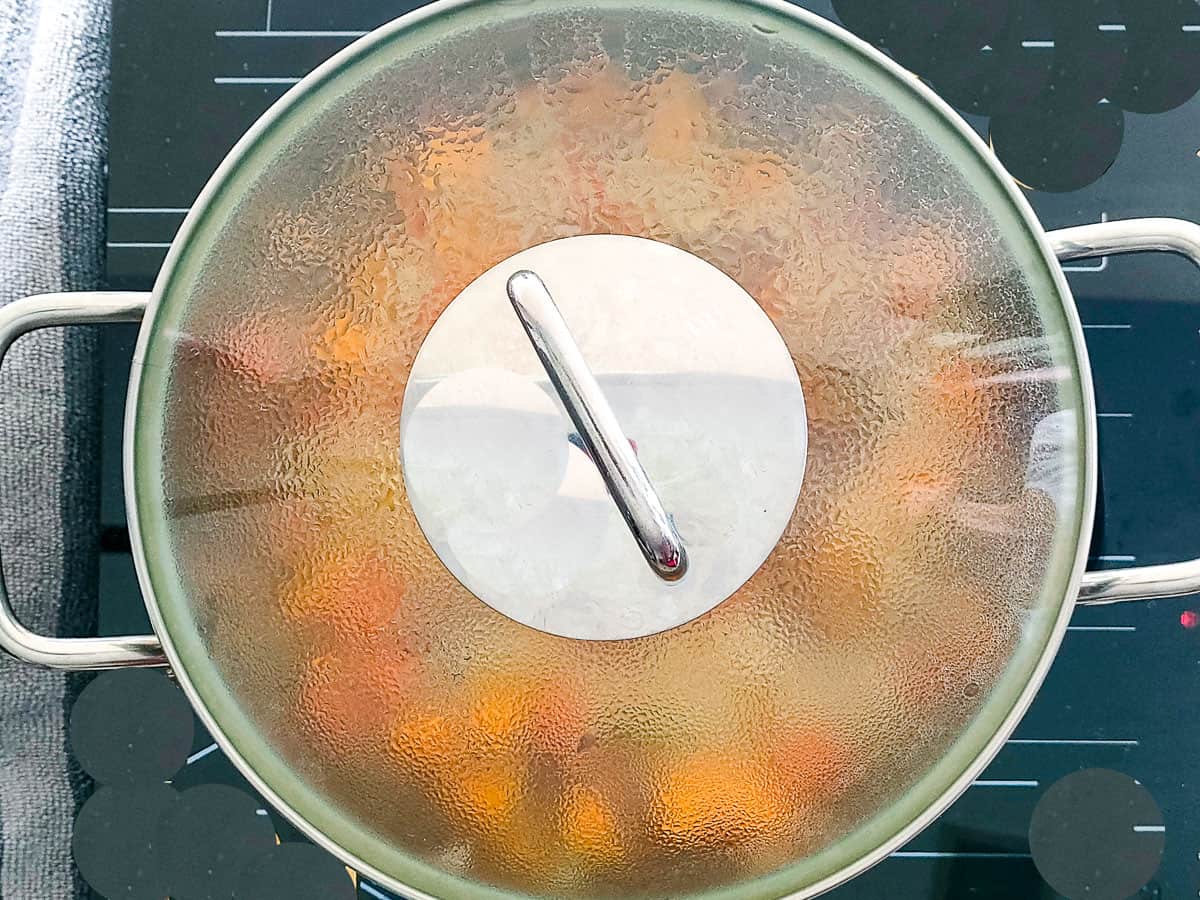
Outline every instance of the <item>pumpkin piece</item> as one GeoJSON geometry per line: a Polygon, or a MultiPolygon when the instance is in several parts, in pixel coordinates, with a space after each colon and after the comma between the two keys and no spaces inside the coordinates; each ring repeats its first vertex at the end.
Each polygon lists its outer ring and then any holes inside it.
{"type": "Polygon", "coordinates": [[[703,751],[666,766],[656,788],[651,812],[652,824],[660,840],[684,850],[737,845],[770,838],[782,829],[788,818],[789,805],[774,774],[763,762],[736,754],[703,751]]]}
{"type": "Polygon", "coordinates": [[[501,675],[486,680],[480,685],[470,706],[465,725],[476,743],[481,747],[517,749],[527,752],[547,752],[563,758],[575,751],[584,732],[584,716],[574,691],[566,684],[501,675]]]}
{"type": "Polygon", "coordinates": [[[404,763],[408,768],[423,772],[437,772],[439,767],[447,769],[453,766],[459,753],[463,750],[463,730],[456,718],[425,710],[416,711],[405,710],[394,723],[390,733],[389,750],[392,757],[404,763]]]}
{"type": "Polygon", "coordinates": [[[560,817],[562,838],[567,847],[590,862],[608,865],[619,863],[625,855],[625,847],[618,827],[617,816],[612,806],[602,793],[594,787],[575,785],[566,792],[560,817]]]}
{"type": "Polygon", "coordinates": [[[710,133],[710,107],[697,80],[678,70],[673,70],[668,76],[647,86],[644,97],[645,104],[651,111],[644,133],[644,137],[648,153],[659,160],[678,161],[694,155],[699,147],[708,142],[710,133]]]}
{"type": "Polygon", "coordinates": [[[303,562],[282,593],[280,602],[285,616],[295,621],[327,626],[340,635],[361,637],[376,633],[390,621],[404,598],[407,585],[398,569],[378,552],[364,552],[348,540],[345,544],[334,545],[303,562]]]}
{"type": "Polygon", "coordinates": [[[888,305],[895,314],[911,318],[926,319],[942,310],[954,291],[962,287],[965,268],[958,240],[947,228],[921,222],[912,234],[897,238],[887,247],[888,273],[886,284],[888,305]]]}

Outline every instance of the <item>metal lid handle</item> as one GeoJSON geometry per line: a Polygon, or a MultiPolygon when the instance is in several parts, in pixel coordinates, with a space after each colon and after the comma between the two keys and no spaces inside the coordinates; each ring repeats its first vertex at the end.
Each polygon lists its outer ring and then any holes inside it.
{"type": "Polygon", "coordinates": [[[511,276],[507,283],[507,294],[540,360],[645,559],[655,573],[665,581],[678,581],[687,572],[688,558],[680,536],[590,369],[541,277],[524,269],[511,276]]]}
{"type": "MultiPolygon", "coordinates": [[[[154,635],[81,638],[59,638],[40,635],[29,630],[17,620],[10,602],[2,571],[0,571],[0,648],[27,662],[47,667],[76,670],[165,665],[166,661],[159,641],[154,635]]],[[[141,321],[149,295],[140,293],[83,292],[42,294],[16,301],[0,309],[0,361],[17,337],[36,329],[62,325],[141,321]]]]}

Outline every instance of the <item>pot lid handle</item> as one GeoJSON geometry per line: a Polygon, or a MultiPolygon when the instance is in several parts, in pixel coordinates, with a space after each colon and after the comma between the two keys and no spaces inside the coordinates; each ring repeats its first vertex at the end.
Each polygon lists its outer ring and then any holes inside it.
{"type": "Polygon", "coordinates": [[[665,581],[679,581],[686,573],[689,561],[681,537],[627,438],[623,434],[616,415],[587,364],[562,315],[542,279],[534,271],[519,270],[507,280],[507,292],[512,305],[557,394],[650,568],[665,581]]]}
{"type": "MultiPolygon", "coordinates": [[[[70,670],[90,670],[139,666],[164,666],[167,662],[161,645],[156,635],[76,638],[49,637],[31,631],[17,619],[10,602],[2,571],[0,571],[0,648],[26,662],[46,667],[70,670]]],[[[88,324],[141,321],[150,294],[127,292],[79,292],[42,294],[15,301],[0,310],[0,360],[17,338],[36,329],[76,324],[88,324]]]]}
{"type": "MultiPolygon", "coordinates": [[[[1159,251],[1179,254],[1200,267],[1200,225],[1189,221],[1171,218],[1139,218],[1101,222],[1048,232],[1049,245],[1060,261],[1135,252],[1159,251]]],[[[1077,602],[1082,605],[1097,605],[1136,600],[1162,599],[1196,593],[1200,588],[1200,557],[1182,562],[1108,570],[1087,571],[1082,575],[1077,602]]]]}

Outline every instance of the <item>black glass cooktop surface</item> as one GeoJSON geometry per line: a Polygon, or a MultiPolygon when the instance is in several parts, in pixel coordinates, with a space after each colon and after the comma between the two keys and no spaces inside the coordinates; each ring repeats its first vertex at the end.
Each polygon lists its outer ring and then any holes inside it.
{"type": "MultiPolygon", "coordinates": [[[[1139,897],[1195,897],[1200,890],[1200,728],[1195,715],[1200,683],[1200,601],[1189,599],[1079,609],[1043,689],[1016,734],[977,783],[938,821],[892,858],[830,895],[839,898],[954,898],[1117,897],[1122,882],[1139,897]]],[[[1048,228],[1145,214],[1200,218],[1200,23],[1195,3],[906,0],[812,1],[807,7],[844,22],[926,78],[990,140],[1048,228]]],[[[311,68],[356,37],[420,3],[373,0],[212,0],[196,3],[114,0],[107,262],[110,288],[148,290],[186,210],[224,154],[257,116],[311,68]]],[[[1200,551],[1200,273],[1179,258],[1150,255],[1088,261],[1066,267],[1085,327],[1098,396],[1103,494],[1092,551],[1094,568],[1177,561],[1200,551]]],[[[142,632],[147,626],[130,560],[121,498],[120,429],[125,384],[135,329],[116,326],[105,331],[104,541],[101,622],[103,633],[142,632]]],[[[225,783],[253,793],[199,727],[186,765],[174,780],[176,788],[225,783]]],[[[264,803],[260,811],[287,843],[303,839],[264,803]]],[[[363,880],[356,887],[360,897],[392,896],[363,880]]]]}

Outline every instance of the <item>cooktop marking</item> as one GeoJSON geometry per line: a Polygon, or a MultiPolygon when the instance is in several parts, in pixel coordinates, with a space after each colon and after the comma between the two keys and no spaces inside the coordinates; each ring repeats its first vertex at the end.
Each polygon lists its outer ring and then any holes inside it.
{"type": "Polygon", "coordinates": [[[213,82],[218,85],[267,85],[294,84],[300,81],[301,77],[281,76],[262,77],[258,76],[215,76],[213,82]]]}
{"type": "MultiPolygon", "coordinates": [[[[280,49],[288,53],[311,48],[312,44],[305,41],[326,39],[331,47],[336,46],[335,40],[356,38],[368,32],[345,30],[301,30],[285,31],[265,30],[257,31],[248,29],[244,31],[232,30],[220,30],[211,32],[216,38],[233,40],[236,48],[253,54],[269,45],[272,50],[280,49]],[[244,39],[260,38],[268,44],[238,42],[244,39]],[[287,38],[291,41],[275,41],[274,38],[287,38]]],[[[146,279],[146,283],[137,286],[147,289],[162,253],[152,253],[139,242],[117,242],[109,244],[111,258],[118,260],[123,265],[132,267],[136,264],[137,277],[146,279]]],[[[1029,854],[988,852],[930,851],[906,850],[891,854],[898,859],[923,859],[931,862],[940,859],[1030,859],[1029,854]]],[[[1008,743],[1026,745],[1042,744],[1067,746],[1080,745],[1081,750],[1086,750],[1088,745],[1096,745],[1098,752],[1105,752],[1102,746],[1125,747],[1140,746],[1137,740],[1061,739],[1012,739],[1008,743]]],[[[186,207],[131,207],[108,209],[109,212],[123,217],[109,221],[128,226],[131,221],[144,222],[136,217],[147,215],[183,215],[188,211],[186,207]]],[[[123,65],[128,69],[130,60],[139,49],[137,41],[116,48],[114,41],[114,54],[120,56],[113,68],[123,65]]],[[[1062,267],[1068,272],[1105,272],[1108,267],[1108,258],[1103,258],[1092,265],[1070,265],[1062,267]]],[[[1111,626],[1071,626],[1068,631],[1137,631],[1135,627],[1111,626]]],[[[152,195],[132,197],[126,194],[120,198],[128,202],[152,202],[159,199],[168,202],[179,199],[178,195],[172,197],[164,190],[167,196],[152,195]]],[[[336,9],[338,14],[326,23],[333,27],[349,28],[361,23],[348,21],[342,14],[342,10],[339,5],[336,9]]],[[[365,896],[369,895],[380,900],[391,900],[391,896],[361,881],[359,887],[365,896]]],[[[1133,326],[1116,323],[1104,323],[1095,325],[1083,325],[1087,330],[1126,330],[1133,326]]],[[[120,1],[117,16],[123,15],[126,20],[134,18],[132,13],[142,5],[120,1]]],[[[1114,556],[1102,556],[1095,559],[1108,562],[1133,562],[1136,557],[1114,556]]],[[[1181,30],[1186,33],[1195,32],[1200,34],[1200,19],[1197,24],[1183,25],[1181,30]]],[[[264,11],[265,0],[251,1],[251,5],[259,7],[260,13],[252,15],[257,19],[264,11]]],[[[278,95],[268,90],[262,90],[259,94],[249,91],[250,95],[268,98],[278,95]]],[[[232,116],[237,113],[231,108],[222,108],[216,113],[221,116],[232,116]]],[[[1121,177],[1121,173],[1110,173],[1107,183],[1111,185],[1121,177]]],[[[1031,198],[1035,205],[1039,206],[1044,196],[1034,193],[1031,198]]],[[[154,108],[152,105],[145,118],[149,122],[154,122],[154,108]]],[[[1118,208],[1114,210],[1114,215],[1131,214],[1131,210],[1118,208]]],[[[205,755],[214,752],[217,748],[215,744],[201,752],[205,755]]],[[[191,33],[189,39],[203,38],[203,34],[191,33]]],[[[165,249],[169,242],[154,245],[156,249],[165,249]]],[[[215,28],[218,22],[204,23],[210,28],[215,28]]],[[[211,68],[208,73],[202,73],[202,78],[212,76],[211,68]]],[[[1053,692],[1048,685],[1042,692],[1053,692]]],[[[142,25],[141,17],[138,17],[138,27],[142,25]]],[[[172,184],[177,182],[184,179],[174,178],[172,184]]],[[[1145,411],[1138,414],[1145,420],[1145,411]]],[[[1164,172],[1162,176],[1165,182],[1168,174],[1164,172]]],[[[273,19],[267,26],[273,28],[273,19]]],[[[1068,643],[1068,648],[1064,648],[1064,652],[1070,652],[1068,643]]],[[[259,28],[265,23],[260,19],[259,28]]],[[[139,134],[136,140],[144,140],[139,134]]],[[[239,92],[238,98],[246,96],[239,92]]],[[[294,24],[309,24],[305,21],[294,24]]],[[[115,107],[119,98],[114,98],[115,107]]],[[[1116,277],[1122,278],[1119,270],[1116,277]]],[[[1079,648],[1081,653],[1088,648],[1079,648]]],[[[169,115],[176,115],[173,109],[169,115]]],[[[1102,345],[1102,349],[1107,349],[1107,345],[1102,345]]],[[[1164,883],[1171,884],[1169,878],[1164,883]]],[[[285,63],[286,67],[293,67],[285,63]]]]}
{"type": "Polygon", "coordinates": [[[1086,746],[1090,745],[1105,746],[1139,746],[1139,740],[1123,739],[1010,739],[1006,743],[1020,745],[1075,745],[1086,746]]]}
{"type": "Polygon", "coordinates": [[[218,745],[215,742],[206,747],[189,756],[186,760],[186,765],[190,765],[198,761],[208,755],[212,753],[218,749],[218,745]]]}
{"type": "Polygon", "coordinates": [[[991,852],[980,851],[976,852],[960,851],[899,851],[891,854],[889,858],[909,859],[1032,859],[1031,853],[991,852]]]}
{"type": "Polygon", "coordinates": [[[1039,786],[1039,781],[1035,780],[995,780],[981,779],[973,782],[971,786],[982,787],[1015,788],[1035,788],[1039,786]]]}
{"type": "Polygon", "coordinates": [[[369,33],[368,31],[342,30],[279,30],[275,31],[263,30],[216,30],[214,36],[224,38],[321,38],[325,37],[346,38],[355,38],[363,36],[369,33]]]}

